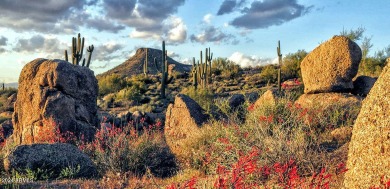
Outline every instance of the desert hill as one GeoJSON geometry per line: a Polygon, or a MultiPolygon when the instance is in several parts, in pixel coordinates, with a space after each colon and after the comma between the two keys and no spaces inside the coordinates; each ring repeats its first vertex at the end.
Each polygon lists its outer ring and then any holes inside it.
{"type": "MultiPolygon", "coordinates": [[[[130,76],[143,73],[143,66],[146,56],[146,50],[148,50],[148,68],[149,74],[157,74],[156,66],[154,63],[154,57],[157,61],[157,67],[160,71],[161,68],[162,50],[150,48],[139,48],[134,55],[127,60],[123,63],[101,74],[97,75],[97,78],[103,77],[107,75],[116,74],[126,76],[130,76]]],[[[167,56],[168,64],[174,65],[174,70],[181,72],[187,72],[191,70],[191,66],[180,63],[173,59],[167,56]]]]}

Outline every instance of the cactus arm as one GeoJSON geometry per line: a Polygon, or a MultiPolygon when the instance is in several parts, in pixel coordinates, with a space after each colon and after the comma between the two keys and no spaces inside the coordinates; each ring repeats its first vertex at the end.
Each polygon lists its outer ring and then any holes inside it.
{"type": "Polygon", "coordinates": [[[92,45],[88,47],[87,50],[87,51],[89,54],[86,67],[90,67],[89,66],[91,62],[91,59],[92,53],[94,49],[94,46],[92,45]]]}

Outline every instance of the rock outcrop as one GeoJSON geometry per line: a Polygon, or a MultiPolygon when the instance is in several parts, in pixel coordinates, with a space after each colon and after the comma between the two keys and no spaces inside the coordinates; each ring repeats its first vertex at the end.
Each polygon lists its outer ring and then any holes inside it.
{"type": "Polygon", "coordinates": [[[26,169],[27,170],[38,172],[38,168],[41,172],[46,170],[50,179],[55,179],[61,177],[61,171],[66,169],[73,170],[74,173],[73,178],[89,178],[97,176],[97,170],[95,166],[88,156],[82,152],[75,146],[65,143],[57,143],[55,144],[41,144],[23,145],[16,147],[16,149],[11,152],[4,161],[4,166],[7,171],[11,171],[14,170],[20,173],[26,173],[26,169]]]}
{"type": "Polygon", "coordinates": [[[14,127],[14,132],[13,137],[16,144],[30,144],[34,143],[35,139],[40,137],[45,121],[51,119],[56,122],[59,128],[60,132],[72,132],[79,137],[84,136],[85,139],[92,139],[98,124],[96,99],[98,94],[98,84],[93,72],[88,68],[70,64],[71,63],[61,60],[36,59],[25,65],[19,77],[19,85],[15,109],[12,119],[14,127]]]}
{"type": "Polygon", "coordinates": [[[384,69],[363,103],[362,107],[353,127],[352,136],[349,148],[347,164],[348,171],[346,173],[344,183],[346,188],[368,188],[382,185],[381,184],[381,178],[384,177],[384,181],[387,182],[390,178],[390,90],[389,86],[390,80],[390,65],[387,65],[384,69]]]}
{"type": "Polygon", "coordinates": [[[361,58],[362,58],[362,53],[360,48],[357,44],[346,37],[342,36],[334,36],[333,38],[320,45],[305,57],[301,64],[302,78],[305,86],[304,91],[306,93],[341,92],[349,92],[353,87],[352,79],[356,76],[361,58]]]}
{"type": "Polygon", "coordinates": [[[209,116],[205,114],[203,109],[192,99],[186,95],[182,94],[179,94],[175,97],[174,104],[169,104],[166,112],[166,116],[164,132],[166,139],[167,143],[171,149],[174,154],[178,154],[182,150],[182,146],[185,141],[192,135],[196,134],[202,124],[208,120],[209,116]]]}

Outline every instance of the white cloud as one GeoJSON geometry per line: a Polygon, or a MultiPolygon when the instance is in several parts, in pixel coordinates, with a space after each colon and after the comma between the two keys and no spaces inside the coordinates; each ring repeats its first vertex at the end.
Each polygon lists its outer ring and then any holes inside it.
{"type": "Polygon", "coordinates": [[[170,16],[167,21],[164,25],[165,28],[168,28],[167,37],[167,38],[169,42],[178,43],[182,43],[186,40],[187,36],[187,28],[183,21],[180,17],[174,16],[170,16]]]}
{"type": "Polygon", "coordinates": [[[234,52],[228,59],[238,64],[242,67],[247,67],[252,66],[252,67],[256,66],[260,66],[269,64],[273,64],[275,62],[273,59],[269,58],[263,58],[252,55],[253,56],[246,55],[240,52],[234,52]]]}
{"type": "Polygon", "coordinates": [[[187,37],[187,27],[181,18],[173,15],[164,20],[161,24],[162,24],[162,29],[158,31],[153,31],[139,30],[135,29],[130,33],[130,37],[132,38],[153,39],[158,41],[165,40],[172,45],[184,43],[187,37]]]}
{"type": "Polygon", "coordinates": [[[203,17],[203,21],[208,24],[211,24],[211,20],[213,16],[211,15],[213,14],[208,13],[210,14],[207,14],[203,17]]]}

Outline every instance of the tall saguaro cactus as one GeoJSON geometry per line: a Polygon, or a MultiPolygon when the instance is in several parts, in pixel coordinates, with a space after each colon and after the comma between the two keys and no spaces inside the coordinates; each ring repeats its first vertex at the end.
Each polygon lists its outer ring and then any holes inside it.
{"type": "MultiPolygon", "coordinates": [[[[77,38],[75,37],[72,38],[72,49],[71,47],[72,53],[72,64],[76,65],[80,65],[81,58],[82,60],[84,46],[85,38],[81,38],[80,33],[79,33],[77,38]]],[[[89,55],[86,66],[85,64],[85,58],[83,59],[82,66],[85,66],[89,67],[91,59],[91,56],[94,49],[94,46],[92,45],[87,48],[87,52],[89,52],[89,55]]],[[[65,60],[68,61],[68,53],[66,49],[65,52],[65,60]]]]}
{"type": "Polygon", "coordinates": [[[148,75],[148,48],[144,49],[146,50],[144,63],[143,68],[144,75],[147,77],[148,75]]]}
{"type": "Polygon", "coordinates": [[[167,70],[166,66],[167,62],[166,57],[165,45],[165,41],[163,41],[162,44],[162,56],[161,71],[162,75],[161,82],[161,90],[160,88],[161,95],[160,93],[161,98],[165,98],[165,91],[166,79],[167,75],[165,73],[166,68],[167,70]]]}
{"type": "Polygon", "coordinates": [[[193,76],[192,74],[193,80],[193,85],[195,88],[196,89],[197,89],[198,83],[198,78],[197,80],[198,75],[197,72],[198,74],[197,65],[196,67],[195,57],[193,57],[193,67],[192,72],[193,76]]]}
{"type": "Polygon", "coordinates": [[[277,53],[278,57],[279,64],[278,69],[278,92],[280,96],[281,93],[281,71],[282,61],[282,57],[280,45],[280,41],[278,41],[277,53]]]}

